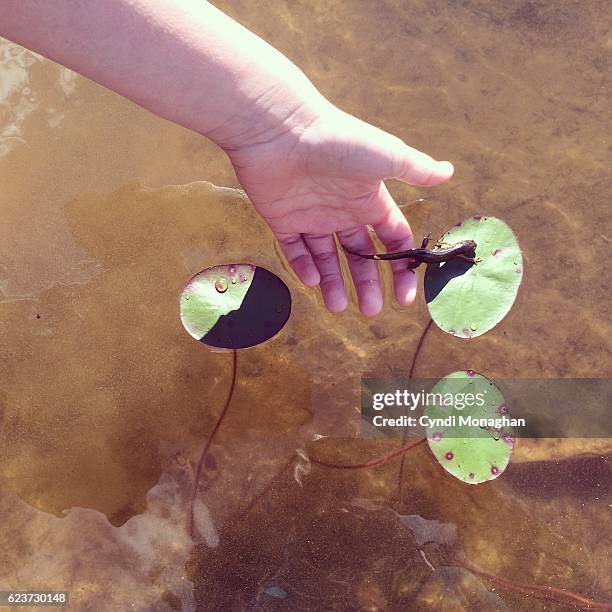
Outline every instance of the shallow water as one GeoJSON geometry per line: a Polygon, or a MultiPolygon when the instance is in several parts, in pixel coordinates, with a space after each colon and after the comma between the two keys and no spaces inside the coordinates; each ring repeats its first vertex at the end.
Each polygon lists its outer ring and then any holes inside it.
{"type": "MultiPolygon", "coordinates": [[[[612,601],[612,579],[609,571],[610,449],[609,440],[519,440],[509,469],[497,480],[473,488],[449,477],[422,446],[407,453],[400,492],[398,460],[365,470],[336,470],[309,463],[299,456],[356,464],[398,448],[397,440],[357,440],[360,375],[406,375],[427,313],[422,299],[409,311],[388,304],[378,319],[364,319],[354,307],[340,317],[323,311],[319,294],[301,287],[280,258],[269,233],[240,192],[210,185],[238,186],[225,156],[204,138],[157,118],[94,83],[5,41],[0,44],[0,368],[0,588],[68,589],[75,610],[381,610],[534,610],[563,609],[487,580],[476,569],[516,582],[554,586],[600,601],[612,601]],[[178,293],[186,280],[203,267],[232,261],[253,262],[278,274],[292,290],[294,311],[285,329],[267,344],[239,352],[237,390],[205,467],[195,510],[196,536],[187,533],[189,497],[201,448],[224,403],[231,375],[231,354],[210,350],[184,332],[178,314],[178,293]]],[[[222,8],[289,55],[338,106],[457,166],[451,184],[427,191],[389,182],[417,234],[438,233],[475,212],[501,217],[513,228],[525,253],[525,276],[515,307],[492,332],[465,343],[432,329],[419,358],[418,376],[437,377],[468,366],[491,377],[610,377],[609,224],[612,10],[607,2],[354,2],[346,3],[217,3],[222,8]]]]}

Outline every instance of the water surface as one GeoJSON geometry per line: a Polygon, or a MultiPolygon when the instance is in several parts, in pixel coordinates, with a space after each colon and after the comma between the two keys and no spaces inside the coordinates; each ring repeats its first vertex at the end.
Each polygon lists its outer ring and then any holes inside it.
{"type": "MultiPolygon", "coordinates": [[[[610,448],[609,440],[520,440],[506,474],[476,488],[452,479],[422,446],[408,453],[399,491],[399,460],[368,470],[334,470],[306,462],[305,457],[355,464],[397,448],[398,442],[357,440],[360,375],[406,375],[427,314],[422,298],[409,310],[388,304],[377,319],[362,318],[354,304],[342,316],[327,313],[317,292],[302,288],[279,256],[271,236],[241,193],[230,189],[239,186],[223,153],[200,136],[164,121],[86,79],[10,43],[0,43],[0,378],[0,587],[69,589],[75,610],[383,610],[546,610],[562,608],[493,583],[472,570],[479,569],[515,582],[549,585],[601,601],[612,601],[609,566],[610,448]],[[231,355],[198,344],[181,328],[177,298],[184,281],[203,267],[233,261],[257,263],[279,275],[290,287],[295,303],[286,329],[265,345],[239,352],[236,394],[206,464],[196,507],[196,538],[187,532],[188,501],[200,450],[222,407],[231,375],[231,355]]],[[[450,184],[426,192],[391,181],[388,186],[418,234],[437,233],[476,212],[501,217],[513,228],[525,253],[525,276],[515,307],[493,331],[466,344],[435,330],[427,337],[418,365],[418,376],[435,377],[468,367],[492,377],[610,377],[609,249],[612,10],[608,2],[362,1],[343,2],[217,2],[219,6],[291,57],[338,106],[457,166],[450,184]]]]}

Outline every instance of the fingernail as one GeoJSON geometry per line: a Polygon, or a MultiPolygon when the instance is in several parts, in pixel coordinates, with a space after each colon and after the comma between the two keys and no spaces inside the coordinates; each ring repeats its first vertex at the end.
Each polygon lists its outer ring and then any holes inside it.
{"type": "Polygon", "coordinates": [[[438,162],[438,167],[439,171],[445,175],[451,176],[454,172],[454,167],[452,163],[448,161],[442,161],[438,162]]]}

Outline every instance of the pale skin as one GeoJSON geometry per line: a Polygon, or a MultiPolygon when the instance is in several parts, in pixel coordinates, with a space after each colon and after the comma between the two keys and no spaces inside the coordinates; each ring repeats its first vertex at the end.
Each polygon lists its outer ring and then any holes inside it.
{"type": "MultiPolygon", "coordinates": [[[[418,187],[432,187],[447,181],[454,171],[450,162],[438,162],[403,141],[338,109],[324,98],[301,71],[282,54],[207,2],[188,0],[2,0],[0,35],[50,58],[115,91],[160,116],[207,136],[228,154],[240,183],[260,215],[268,223],[298,278],[309,287],[320,287],[327,309],[339,313],[349,305],[336,242],[359,254],[375,252],[368,225],[389,251],[401,251],[415,246],[409,225],[382,181],[394,178],[418,187]]],[[[361,312],[369,317],[380,313],[383,302],[377,262],[350,255],[348,261],[361,312]]],[[[402,306],[415,301],[417,277],[401,260],[392,262],[395,300],[402,306]]]]}

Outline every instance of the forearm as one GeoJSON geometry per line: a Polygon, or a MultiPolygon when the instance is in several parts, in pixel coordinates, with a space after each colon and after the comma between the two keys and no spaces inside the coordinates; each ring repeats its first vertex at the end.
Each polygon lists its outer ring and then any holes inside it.
{"type": "Polygon", "coordinates": [[[113,90],[160,116],[207,136],[227,150],[242,145],[261,134],[271,137],[267,132],[304,124],[304,115],[325,102],[305,76],[282,54],[207,2],[187,0],[3,0],[0,6],[0,34],[64,65],[113,90]]]}

